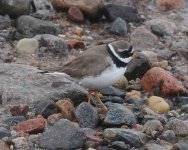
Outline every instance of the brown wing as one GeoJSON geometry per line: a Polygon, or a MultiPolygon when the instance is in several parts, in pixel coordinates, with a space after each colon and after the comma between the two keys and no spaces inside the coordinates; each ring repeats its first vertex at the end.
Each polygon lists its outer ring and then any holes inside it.
{"type": "Polygon", "coordinates": [[[86,55],[82,55],[78,57],[72,61],[62,66],[56,67],[58,68],[53,68],[48,71],[53,72],[63,72],[71,76],[72,77],[77,78],[81,78],[85,76],[94,76],[92,75],[96,76],[99,74],[108,67],[112,64],[112,61],[110,57],[103,54],[90,53],[86,55]]]}

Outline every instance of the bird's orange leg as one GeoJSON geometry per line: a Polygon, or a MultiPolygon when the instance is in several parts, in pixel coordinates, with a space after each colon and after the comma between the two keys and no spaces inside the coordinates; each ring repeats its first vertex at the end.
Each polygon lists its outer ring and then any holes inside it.
{"type": "Polygon", "coordinates": [[[96,99],[99,103],[99,105],[101,109],[103,112],[107,112],[109,110],[107,108],[101,100],[99,96],[99,93],[96,91],[94,91],[94,94],[96,99]]]}

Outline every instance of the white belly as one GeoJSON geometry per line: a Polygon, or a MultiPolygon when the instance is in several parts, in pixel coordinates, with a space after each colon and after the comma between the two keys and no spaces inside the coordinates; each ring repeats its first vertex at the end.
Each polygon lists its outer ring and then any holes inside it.
{"type": "Polygon", "coordinates": [[[88,76],[88,77],[81,80],[80,80],[79,84],[87,88],[94,89],[100,89],[100,88],[109,86],[113,84],[121,78],[124,74],[126,70],[126,68],[125,67],[117,68],[114,64],[113,66],[109,68],[102,72],[102,74],[98,76],[94,77],[88,76]]]}

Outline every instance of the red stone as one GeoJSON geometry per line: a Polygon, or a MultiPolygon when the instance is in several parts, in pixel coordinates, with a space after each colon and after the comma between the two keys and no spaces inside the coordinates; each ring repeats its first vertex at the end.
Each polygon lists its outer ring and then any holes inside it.
{"type": "Polygon", "coordinates": [[[188,92],[179,82],[175,77],[173,77],[171,73],[159,67],[155,67],[146,72],[146,73],[142,78],[140,82],[144,90],[151,92],[157,88],[160,90],[159,93],[164,96],[175,95],[184,95],[188,94],[188,92]]]}
{"type": "Polygon", "coordinates": [[[85,48],[85,44],[81,41],[77,40],[68,40],[67,44],[68,42],[68,48],[70,49],[74,49],[72,48],[77,49],[79,48],[84,49],[85,48]]]}
{"type": "Polygon", "coordinates": [[[161,9],[169,10],[170,9],[180,9],[184,8],[185,1],[183,0],[155,0],[157,6],[161,9]]]}
{"type": "Polygon", "coordinates": [[[10,112],[11,112],[13,116],[22,115],[26,115],[29,110],[29,106],[25,104],[21,104],[19,105],[15,105],[10,107],[10,112]]]}
{"type": "Polygon", "coordinates": [[[43,118],[32,118],[34,119],[30,119],[19,123],[16,129],[18,130],[16,131],[21,131],[27,133],[35,132],[39,132],[43,130],[45,127],[45,119],[43,118]]]}
{"type": "Polygon", "coordinates": [[[60,113],[56,114],[54,114],[49,116],[47,119],[48,123],[53,124],[62,118],[63,118],[63,115],[60,113]]]}
{"type": "Polygon", "coordinates": [[[83,22],[84,21],[84,17],[83,14],[79,8],[75,7],[70,7],[68,11],[67,17],[71,20],[77,22],[83,22]]]}

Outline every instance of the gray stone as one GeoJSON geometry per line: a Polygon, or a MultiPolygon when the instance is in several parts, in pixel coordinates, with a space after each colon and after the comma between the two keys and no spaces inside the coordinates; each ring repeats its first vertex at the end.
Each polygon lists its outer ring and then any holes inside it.
{"type": "Polygon", "coordinates": [[[40,44],[40,47],[46,48],[45,49],[46,52],[56,53],[60,53],[60,54],[65,56],[69,53],[68,52],[67,42],[61,38],[60,37],[48,34],[41,34],[43,35],[38,35],[34,37],[34,38],[38,40],[40,44]]]}
{"type": "Polygon", "coordinates": [[[115,126],[123,124],[130,125],[132,125],[136,123],[136,118],[132,111],[127,108],[127,107],[117,103],[113,103],[109,102],[107,103],[108,111],[106,115],[106,117],[104,121],[104,122],[106,125],[115,126]]]}
{"type": "Polygon", "coordinates": [[[176,141],[176,137],[175,133],[171,130],[167,130],[163,132],[161,136],[162,139],[166,141],[171,143],[175,143],[176,141]]]}
{"type": "Polygon", "coordinates": [[[25,16],[20,16],[17,21],[17,30],[26,37],[32,37],[38,34],[48,34],[57,35],[59,33],[59,29],[58,28],[54,23],[46,21],[41,20],[30,16],[27,16],[23,15],[25,16]]]}
{"type": "Polygon", "coordinates": [[[130,150],[130,145],[125,144],[125,142],[121,141],[114,141],[113,143],[112,141],[112,146],[111,147],[115,149],[122,150],[130,150]]]}
{"type": "Polygon", "coordinates": [[[11,27],[11,21],[8,15],[2,16],[0,14],[0,28],[1,30],[5,29],[9,27],[11,27]]]}
{"type": "Polygon", "coordinates": [[[138,27],[132,32],[131,37],[131,42],[133,46],[134,47],[139,49],[140,48],[152,48],[156,45],[158,44],[158,40],[157,36],[153,34],[148,30],[145,27],[141,26],[142,27],[138,27]]]}
{"type": "Polygon", "coordinates": [[[182,111],[186,113],[188,113],[188,104],[184,105],[181,107],[181,109],[182,111]]]}
{"type": "Polygon", "coordinates": [[[125,21],[119,17],[112,23],[111,29],[110,27],[110,31],[113,33],[117,33],[115,34],[121,35],[127,37],[127,31],[128,33],[127,25],[125,21]]]}
{"type": "Polygon", "coordinates": [[[15,18],[16,18],[22,15],[29,15],[30,11],[30,4],[31,0],[1,0],[0,5],[0,14],[4,14],[2,15],[8,14],[10,17],[15,18]]]}
{"type": "Polygon", "coordinates": [[[150,150],[166,150],[168,149],[164,146],[157,144],[153,143],[149,144],[151,143],[147,144],[146,143],[145,149],[150,150]]]}
{"type": "Polygon", "coordinates": [[[91,105],[86,102],[81,103],[79,106],[77,106],[75,113],[76,117],[79,122],[79,123],[81,126],[82,127],[93,128],[97,125],[98,121],[98,114],[96,109],[91,105]]]}
{"type": "Polygon", "coordinates": [[[7,117],[3,119],[5,120],[3,120],[6,125],[7,123],[8,128],[11,128],[9,127],[14,126],[18,124],[18,123],[26,120],[24,116],[13,116],[11,117],[7,117]]]}
{"type": "Polygon", "coordinates": [[[148,139],[144,133],[138,131],[130,130],[132,129],[116,128],[109,128],[105,129],[103,134],[105,138],[109,139],[113,141],[123,141],[127,144],[131,144],[129,145],[136,148],[138,148],[145,144],[148,140],[148,139]]]}
{"type": "Polygon", "coordinates": [[[186,143],[175,143],[177,144],[173,145],[172,150],[188,150],[188,144],[186,143]]]}
{"type": "Polygon", "coordinates": [[[2,100],[3,106],[6,105],[13,103],[14,105],[22,103],[23,104],[31,104],[44,100],[51,100],[56,101],[65,98],[70,98],[73,102],[77,106],[80,102],[87,101],[87,93],[86,89],[83,88],[74,82],[73,79],[69,78],[66,76],[55,76],[48,74],[44,74],[38,73],[42,71],[30,66],[18,64],[0,64],[0,88],[3,92],[2,96],[2,100]],[[54,87],[54,83],[59,83],[59,85],[54,87]]]}
{"type": "Polygon", "coordinates": [[[184,96],[178,96],[175,100],[176,106],[177,104],[180,108],[183,104],[184,105],[188,104],[188,97],[184,96]]]}
{"type": "Polygon", "coordinates": [[[140,22],[140,18],[138,14],[138,12],[136,8],[137,7],[129,6],[118,5],[112,4],[106,4],[104,7],[104,14],[107,19],[111,21],[113,21],[117,18],[119,17],[126,21],[127,23],[132,22],[140,22]]]}
{"type": "Polygon", "coordinates": [[[23,38],[25,39],[21,39],[20,42],[19,40],[16,46],[16,50],[18,53],[25,54],[29,54],[33,53],[39,48],[39,44],[37,40],[33,38],[29,39],[30,38],[23,38]]]}
{"type": "Polygon", "coordinates": [[[38,115],[40,114],[41,115],[45,118],[46,118],[51,115],[57,113],[58,113],[58,109],[56,103],[54,101],[50,100],[44,100],[46,101],[41,101],[36,104],[35,107],[35,114],[38,115]]]}
{"type": "Polygon", "coordinates": [[[155,132],[162,132],[163,130],[163,126],[161,122],[157,120],[150,120],[148,121],[144,124],[143,131],[144,132],[151,135],[155,132]]]}
{"type": "Polygon", "coordinates": [[[152,25],[151,28],[152,33],[153,33],[158,36],[163,37],[166,33],[167,35],[166,30],[165,32],[163,28],[160,27],[162,26],[156,25],[152,25]]]}
{"type": "Polygon", "coordinates": [[[136,80],[134,79],[139,78],[143,77],[143,76],[147,71],[151,69],[152,65],[148,58],[144,55],[140,53],[136,54],[140,57],[138,58],[137,58],[131,61],[130,62],[127,67],[127,69],[125,73],[126,78],[130,81],[131,80],[136,80]]]}
{"type": "Polygon", "coordinates": [[[107,87],[99,89],[100,92],[104,95],[109,95],[107,96],[111,95],[109,96],[115,96],[124,97],[125,95],[125,93],[121,90],[112,86],[108,86],[110,87],[107,87]]]}
{"type": "Polygon", "coordinates": [[[172,120],[167,124],[170,129],[174,131],[174,133],[178,136],[188,136],[188,121],[183,121],[178,119],[174,119],[172,120]]]}
{"type": "Polygon", "coordinates": [[[10,132],[5,128],[4,127],[0,127],[0,139],[1,139],[5,137],[9,137],[10,136],[10,132]]]}
{"type": "Polygon", "coordinates": [[[112,97],[107,97],[101,101],[105,102],[104,103],[108,102],[119,103],[121,104],[124,103],[124,99],[118,96],[110,96],[112,97]]]}
{"type": "Polygon", "coordinates": [[[73,150],[82,147],[86,141],[86,137],[83,131],[73,123],[68,120],[64,119],[62,119],[57,122],[51,127],[46,131],[43,133],[39,139],[39,146],[46,149],[57,150],[57,149],[68,150],[73,150]]]}

